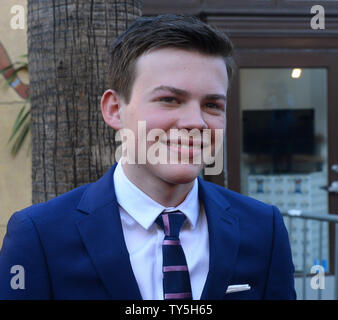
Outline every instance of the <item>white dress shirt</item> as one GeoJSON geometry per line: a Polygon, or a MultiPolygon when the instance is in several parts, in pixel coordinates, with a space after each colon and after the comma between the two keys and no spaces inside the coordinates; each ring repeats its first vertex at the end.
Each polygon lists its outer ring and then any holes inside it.
{"type": "Polygon", "coordinates": [[[124,172],[120,161],[117,166],[114,173],[114,179],[115,191],[119,208],[124,236],[132,267],[141,295],[144,300],[163,300],[162,265],[162,244],[164,237],[164,231],[157,225],[155,221],[159,214],[165,210],[172,211],[173,209],[179,210],[185,214],[187,218],[180,231],[180,239],[186,258],[190,276],[193,300],[200,299],[206,279],[209,268],[209,243],[207,221],[203,205],[200,205],[198,194],[198,182],[196,178],[193,187],[181,204],[174,208],[166,208],[152,199],[132,183],[126,176],[124,172]]]}

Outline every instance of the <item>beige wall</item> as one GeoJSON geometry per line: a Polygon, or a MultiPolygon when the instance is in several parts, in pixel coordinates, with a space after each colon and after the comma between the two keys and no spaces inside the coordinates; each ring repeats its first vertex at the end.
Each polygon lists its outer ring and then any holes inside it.
{"type": "MultiPolygon", "coordinates": [[[[29,145],[31,141],[27,141],[17,157],[13,158],[10,153],[10,147],[7,143],[9,138],[14,121],[23,104],[23,99],[10,87],[4,87],[5,81],[2,75],[0,77],[0,246],[1,248],[3,238],[6,231],[6,225],[12,213],[30,205],[31,203],[31,155],[29,145]]],[[[19,57],[27,53],[26,35],[27,27],[25,23],[25,29],[12,29],[10,23],[13,14],[11,14],[11,7],[15,5],[22,5],[25,9],[25,15],[27,14],[26,5],[26,0],[1,0],[1,11],[2,17],[0,21],[0,41],[5,48],[12,62],[24,59],[19,57]]],[[[24,83],[28,83],[28,73],[20,73],[20,78],[24,83]]]]}

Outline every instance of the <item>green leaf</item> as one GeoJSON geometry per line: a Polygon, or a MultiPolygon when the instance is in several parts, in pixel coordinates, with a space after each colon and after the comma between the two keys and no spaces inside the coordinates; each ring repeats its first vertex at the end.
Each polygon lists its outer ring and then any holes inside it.
{"type": "Polygon", "coordinates": [[[13,72],[6,81],[4,85],[4,87],[11,86],[12,82],[13,82],[17,79],[17,75],[20,71],[26,69],[22,67],[19,68],[15,69],[13,72]]]}
{"type": "Polygon", "coordinates": [[[28,63],[27,62],[19,61],[18,62],[18,66],[28,70],[28,63]]]}
{"type": "Polygon", "coordinates": [[[8,77],[10,78],[6,79],[4,86],[4,87],[11,86],[11,84],[14,80],[16,77],[14,73],[13,73],[8,77]]]}
{"type": "MultiPolygon", "coordinates": [[[[11,142],[15,139],[13,144],[11,148],[11,154],[15,157],[20,150],[30,130],[30,122],[31,124],[30,115],[30,109],[26,110],[26,104],[30,101],[30,97],[27,97],[24,104],[20,110],[17,116],[13,125],[11,135],[7,143],[11,142]]],[[[4,86],[11,86],[12,84],[17,78],[18,73],[23,70],[28,70],[28,62],[26,61],[17,61],[13,63],[0,70],[0,74],[4,75],[8,70],[13,69],[13,71],[5,82],[4,86]]],[[[29,54],[25,54],[20,56],[20,58],[24,58],[27,60],[29,54]]]]}
{"type": "Polygon", "coordinates": [[[23,65],[18,66],[20,67],[15,68],[13,73],[16,74],[23,70],[26,70],[26,67],[23,65]]]}
{"type": "MultiPolygon", "coordinates": [[[[24,112],[25,108],[25,105],[27,104],[24,104],[19,113],[17,117],[16,118],[16,119],[12,128],[12,133],[17,126],[19,122],[23,112],[24,112]]],[[[10,141],[9,139],[8,143],[10,141]]]]}
{"type": "Polygon", "coordinates": [[[26,122],[24,126],[16,140],[11,150],[11,154],[15,157],[18,153],[22,146],[30,130],[30,122],[26,122]]]}
{"type": "Polygon", "coordinates": [[[8,143],[11,142],[14,137],[15,136],[21,131],[26,119],[27,119],[30,114],[30,110],[27,110],[25,114],[22,117],[22,114],[24,110],[25,106],[21,109],[21,110],[15,121],[15,123],[12,130],[12,134],[8,141],[8,143]]]}
{"type": "Polygon", "coordinates": [[[14,65],[12,64],[10,65],[9,65],[6,67],[0,70],[0,74],[3,74],[7,71],[12,68],[14,68],[14,65]]]}

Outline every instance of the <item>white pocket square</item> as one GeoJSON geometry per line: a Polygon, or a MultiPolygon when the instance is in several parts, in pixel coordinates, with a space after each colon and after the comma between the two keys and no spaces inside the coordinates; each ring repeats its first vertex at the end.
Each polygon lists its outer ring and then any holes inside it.
{"type": "Polygon", "coordinates": [[[238,285],[232,285],[228,286],[227,291],[226,289],[226,294],[229,294],[230,293],[244,291],[249,290],[252,288],[248,285],[250,284],[240,284],[238,285]]]}

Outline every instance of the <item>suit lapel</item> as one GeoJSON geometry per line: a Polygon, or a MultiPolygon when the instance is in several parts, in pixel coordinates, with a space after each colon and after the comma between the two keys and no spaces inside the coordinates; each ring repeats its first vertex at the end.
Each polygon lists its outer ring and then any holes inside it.
{"type": "Polygon", "coordinates": [[[134,275],[132,269],[127,248],[124,239],[122,227],[113,184],[113,175],[116,165],[114,165],[103,177],[96,182],[90,185],[78,205],[78,209],[86,214],[77,222],[77,226],[86,249],[96,269],[112,299],[120,299],[125,300],[130,299],[141,300],[142,298],[134,275]]]}
{"type": "Polygon", "coordinates": [[[199,179],[199,196],[204,205],[207,218],[209,235],[209,245],[210,251],[209,270],[204,288],[201,296],[201,300],[214,300],[223,299],[234,269],[236,261],[239,245],[239,231],[238,218],[229,213],[230,205],[221,193],[217,192],[214,187],[201,179],[199,179]]]}

